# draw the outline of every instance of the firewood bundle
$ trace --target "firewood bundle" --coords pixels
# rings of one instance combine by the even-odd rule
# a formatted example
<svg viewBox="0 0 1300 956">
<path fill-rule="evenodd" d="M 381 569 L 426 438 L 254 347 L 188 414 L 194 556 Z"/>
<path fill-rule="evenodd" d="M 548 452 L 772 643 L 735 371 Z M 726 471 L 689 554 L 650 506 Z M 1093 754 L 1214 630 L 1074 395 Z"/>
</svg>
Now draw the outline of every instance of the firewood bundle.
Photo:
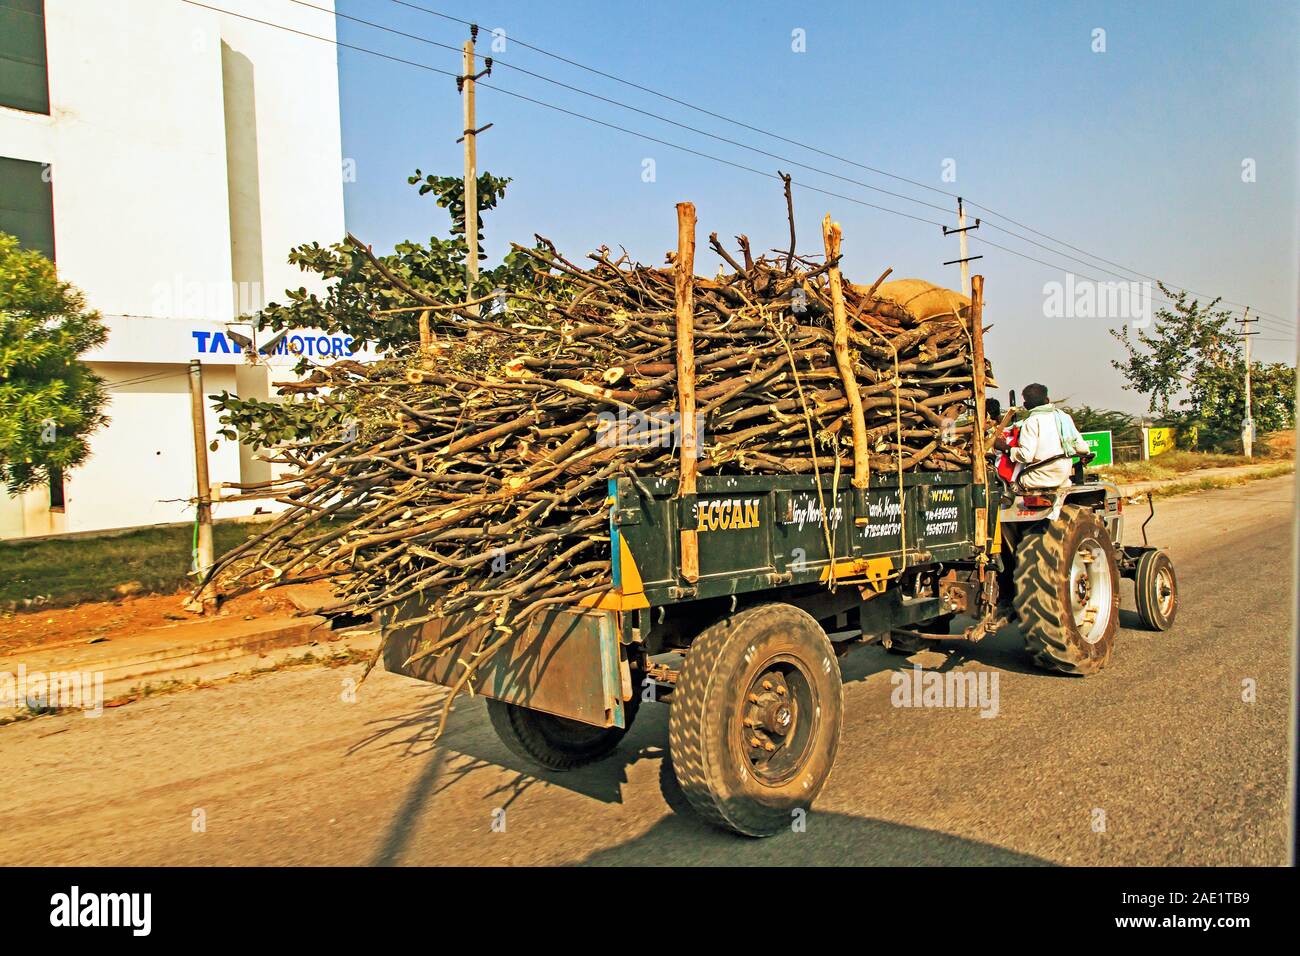
<svg viewBox="0 0 1300 956">
<path fill-rule="evenodd" d="M 579 266 L 542 238 L 534 248 L 515 247 L 535 263 L 532 286 L 469 304 L 416 301 L 410 312 L 422 331 L 419 350 L 369 365 L 346 360 L 318 370 L 307 383 L 356 408 L 356 419 L 337 432 L 281 452 L 297 471 L 270 488 L 289 507 L 261 534 L 221 558 L 209 578 L 229 591 L 323 577 L 337 581 L 338 613 L 388 615 L 400 605 L 421 601 L 426 619 L 465 615 L 496 632 L 460 671 L 460 686 L 469 684 L 482 661 L 549 605 L 577 603 L 610 587 L 607 487 L 611 477 L 678 476 L 681 465 L 674 265 L 653 269 L 602 248 Z M 859 286 L 840 281 L 837 247 L 826 260 L 754 256 L 743 236 L 735 258 L 713 236 L 710 243 L 728 267 L 715 278 L 693 277 L 690 288 L 699 474 L 813 474 L 844 487 L 856 470 L 893 477 L 910 470 L 971 470 L 973 349 L 966 297 L 915 280 Z M 431 654 L 465 636 L 462 630 L 419 652 Z M 854 449 L 855 430 L 865 435 L 865 449 Z M 836 297 L 843 313 L 837 344 Z"/>
</svg>

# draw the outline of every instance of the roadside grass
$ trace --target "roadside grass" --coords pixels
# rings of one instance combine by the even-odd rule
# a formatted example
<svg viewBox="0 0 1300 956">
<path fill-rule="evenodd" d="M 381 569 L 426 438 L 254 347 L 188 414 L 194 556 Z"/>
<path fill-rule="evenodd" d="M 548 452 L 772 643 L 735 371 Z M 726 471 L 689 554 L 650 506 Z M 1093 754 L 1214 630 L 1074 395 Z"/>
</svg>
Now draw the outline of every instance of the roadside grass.
<svg viewBox="0 0 1300 956">
<path fill-rule="evenodd" d="M 1165 480 L 1178 477 L 1192 471 L 1214 468 L 1225 468 L 1294 460 L 1294 433 L 1280 433 L 1259 444 L 1254 458 L 1247 458 L 1243 455 L 1191 451 L 1175 449 L 1149 460 L 1118 464 L 1097 469 L 1097 473 L 1110 480 L 1123 483 L 1140 481 Z"/>
<path fill-rule="evenodd" d="M 1294 462 L 1283 462 L 1250 473 L 1218 476 L 1210 475 L 1155 487 L 1151 491 L 1152 496 L 1162 498 L 1241 485 L 1258 480 L 1272 478 L 1293 473 L 1295 469 Z"/>
<path fill-rule="evenodd" d="M 123 595 L 118 587 L 141 593 L 173 593 L 189 586 L 193 532 L 189 527 L 149 528 L 122 534 L 32 542 L 0 542 L 0 608 L 59 607 L 87 601 L 109 600 Z M 214 525 L 214 551 L 219 555 L 245 541 L 249 536 L 265 526 L 260 523 L 229 522 Z"/>
</svg>

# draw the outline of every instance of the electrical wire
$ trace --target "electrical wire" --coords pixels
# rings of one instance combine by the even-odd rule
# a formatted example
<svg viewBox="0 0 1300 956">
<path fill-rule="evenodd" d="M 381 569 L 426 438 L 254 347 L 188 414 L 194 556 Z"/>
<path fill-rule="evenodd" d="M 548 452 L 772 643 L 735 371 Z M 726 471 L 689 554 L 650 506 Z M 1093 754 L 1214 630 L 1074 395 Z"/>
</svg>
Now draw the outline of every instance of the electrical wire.
<svg viewBox="0 0 1300 956">
<path fill-rule="evenodd" d="M 565 108 L 492 83 L 487 83 L 480 80 L 478 84 L 480 88 L 497 92 L 557 112 L 683 152 L 751 173 L 772 180 L 781 181 L 781 177 L 775 174 L 661 138 L 587 115 L 583 113 Z M 920 204 L 946 213 L 946 208 L 923 202 L 911 197 L 885 190 L 833 173 L 793 161 L 742 143 L 684 125 L 664 117 L 589 92 L 509 64 L 502 64 L 526 74 L 609 103 L 627 108 L 639 113 L 676 125 L 685 129 L 705 135 L 742 148 L 753 150 L 771 158 L 840 179 L 908 201 Z M 235 17 L 292 33 L 303 37 L 317 40 L 405 65 L 411 66 L 427 71 L 454 78 L 459 78 L 460 74 L 424 63 L 399 57 L 339 40 L 321 36 L 291 27 L 208 5 L 197 0 L 180 0 L 185 3 L 221 14 Z M 803 182 L 794 182 L 799 188 L 892 214 L 914 221 L 943 228 L 944 223 L 921 216 L 917 216 L 903 211 L 825 189 Z M 382 25 L 344 14 L 335 15 L 404 37 L 417 40 L 455 52 L 460 53 L 459 48 Z M 1052 269 L 1073 272 L 1057 263 L 1049 262 L 981 237 L 972 235 L 971 238 L 1012 255 L 1040 264 Z M 1002 232 L 1037 246 L 1054 255 L 1061 255 L 1085 265 L 1093 265 L 1078 259 L 1064 254 L 1004 229 L 994 226 Z M 466 21 L 398 0 L 394 2 L 461 23 L 470 24 L 470 21 Z M 567 59 L 532 46 L 512 37 L 512 41 L 567 62 Z M 289 1 L 324 13 L 331 13 L 327 9 L 315 6 L 302 0 Z M 1103 281 L 1082 273 L 1074 272 L 1075 275 L 1093 282 L 1101 283 Z M 1164 296 L 1152 297 L 1173 305 L 1175 301 Z M 1098 270 L 1129 281 L 1128 277 L 1104 270 Z M 633 86 L 638 86 L 627 81 L 620 81 Z M 910 180 L 904 180 L 917 185 L 923 185 Z M 1273 331 L 1287 331 L 1279 328 Z M 1189 290 L 1178 289 L 1193 294 Z M 1168 288 L 1177 288 L 1169 284 Z M 494 64 L 502 61 L 494 60 Z M 870 167 L 864 167 L 879 172 Z M 720 118 L 726 119 L 719 114 Z"/>
<path fill-rule="evenodd" d="M 619 76 L 590 66 L 512 36 L 509 41 L 555 60 L 705 115 L 739 127 L 873 173 L 952 198 L 958 198 L 958 194 L 860 162 L 697 105 Z M 779 159 L 783 162 L 848 181 L 867 188 L 946 212 L 949 208 L 939 206 L 851 179 L 766 152 L 755 147 L 692 128 L 649 112 L 551 79 L 509 64 L 503 64 L 533 76 L 626 108 L 660 119 L 686 129 Z M 1050 241 L 1135 276 L 1155 282 L 1163 281 L 1156 277 L 1090 252 L 1034 228 L 986 205 L 966 199 L 968 205 Z M 466 26 L 477 26 L 473 22 L 404 0 L 390 0 L 394 4 Z M 985 221 L 982 224 L 1057 255 L 1066 255 L 996 224 Z M 1200 299 L 1212 299 L 1217 298 L 1168 282 L 1163 282 L 1168 288 L 1186 293 Z M 1281 316 L 1256 309 L 1256 313 L 1284 322 L 1289 321 Z M 1245 309 L 1246 304 L 1219 297 L 1223 303 Z M 1067 255 L 1065 257 L 1093 268 L 1098 266 Z M 383 30 L 389 28 L 366 21 L 360 21 Z M 1099 270 L 1126 280 L 1130 277 Z M 417 39 L 426 39 L 408 34 L 402 34 Z M 497 57 L 493 62 L 502 62 Z M 291 0 L 301 4 L 302 0 Z M 339 13 L 347 19 L 354 19 Z"/>
</svg>

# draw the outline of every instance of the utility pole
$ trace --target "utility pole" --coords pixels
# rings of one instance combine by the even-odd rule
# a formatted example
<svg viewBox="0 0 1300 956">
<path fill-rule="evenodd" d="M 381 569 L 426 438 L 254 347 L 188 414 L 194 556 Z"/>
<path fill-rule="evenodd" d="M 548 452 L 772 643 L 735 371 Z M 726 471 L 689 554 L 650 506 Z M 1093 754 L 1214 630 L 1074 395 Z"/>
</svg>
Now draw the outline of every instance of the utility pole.
<svg viewBox="0 0 1300 956">
<path fill-rule="evenodd" d="M 471 37 L 463 45 L 463 74 L 457 78 L 457 87 L 463 97 L 463 134 L 457 142 L 464 142 L 464 179 L 465 235 L 467 250 L 466 301 L 475 298 L 473 288 L 479 276 L 478 251 L 478 235 L 476 136 L 493 125 L 488 124 L 481 128 L 476 128 L 475 89 L 477 79 L 491 74 L 492 61 L 490 57 L 485 59 L 485 70 L 475 73 L 475 43 L 478 32 L 477 23 L 470 26 Z M 476 314 L 478 308 L 470 307 Z"/>
<path fill-rule="evenodd" d="M 197 509 L 196 528 L 196 546 L 194 556 L 194 571 L 201 578 L 209 569 L 214 562 L 210 478 L 209 479 L 201 362 L 192 359 L 189 364 L 189 379 L 196 472 Z M 210 609 L 212 602 L 205 587 L 197 602 L 205 614 Z"/>
<path fill-rule="evenodd" d="M 1258 322 L 1258 318 L 1254 319 L 1249 319 L 1249 307 L 1247 307 L 1242 319 L 1237 320 L 1241 327 L 1240 334 L 1244 341 L 1245 379 L 1245 414 L 1242 427 L 1243 454 L 1248 458 L 1253 458 L 1253 442 L 1254 432 L 1251 375 L 1251 346 L 1250 337 L 1259 333 L 1250 331 L 1250 324 Z"/>
<path fill-rule="evenodd" d="M 963 295 L 970 297 L 972 293 L 970 278 L 969 262 L 984 256 L 969 256 L 967 235 L 968 231 L 980 228 L 980 219 L 976 218 L 974 226 L 967 226 L 963 198 L 957 197 L 958 224 L 957 228 L 942 227 L 945 236 L 955 233 L 959 235 L 959 259 L 945 262 L 944 266 L 959 263 L 961 272 L 961 290 Z"/>
</svg>

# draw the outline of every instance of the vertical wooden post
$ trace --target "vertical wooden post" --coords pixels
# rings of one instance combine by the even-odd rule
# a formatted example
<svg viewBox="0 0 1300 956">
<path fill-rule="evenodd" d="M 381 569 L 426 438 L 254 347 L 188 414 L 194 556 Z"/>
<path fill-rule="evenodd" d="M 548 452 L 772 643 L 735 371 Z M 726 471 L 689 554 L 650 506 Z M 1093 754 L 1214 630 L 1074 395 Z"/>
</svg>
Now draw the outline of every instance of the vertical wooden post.
<svg viewBox="0 0 1300 956">
<path fill-rule="evenodd" d="M 678 245 L 674 266 L 676 321 L 676 352 L 678 399 L 681 435 L 680 446 L 680 476 L 678 494 L 689 501 L 696 495 L 698 462 L 698 436 L 696 432 L 695 361 L 693 342 L 693 289 L 696 213 L 693 203 L 677 203 Z M 695 526 L 680 529 L 680 552 L 682 575 L 689 582 L 697 582 L 699 574 L 698 536 Z"/>
<path fill-rule="evenodd" d="M 969 319 L 972 348 L 973 378 L 975 410 L 975 425 L 972 443 L 972 451 L 975 486 L 985 486 L 985 507 L 976 509 L 975 545 L 982 548 L 987 540 L 988 510 L 987 464 L 985 449 L 986 412 L 985 405 L 985 385 L 986 379 L 982 319 L 982 307 L 984 279 L 983 275 L 976 275 L 972 277 Z"/>
<path fill-rule="evenodd" d="M 848 347 L 848 332 L 841 271 L 837 264 L 831 266 L 828 273 L 832 305 L 833 325 L 833 352 L 846 396 L 849 403 L 854 454 L 854 472 L 851 485 L 856 489 L 866 489 L 869 483 L 869 452 L 864 413 L 859 390 Z M 840 255 L 842 236 L 840 225 L 831 221 L 828 213 L 823 219 L 823 233 L 827 263 L 835 262 Z"/>
<path fill-rule="evenodd" d="M 196 570 L 200 576 L 205 575 L 214 562 L 211 503 L 211 490 L 208 466 L 201 362 L 192 359 L 189 364 L 189 379 L 196 472 L 197 510 L 197 539 Z M 199 600 L 204 614 L 211 608 L 211 602 L 206 587 Z"/>
<path fill-rule="evenodd" d="M 1254 333 L 1250 331 L 1249 307 L 1246 307 L 1241 323 L 1244 342 L 1245 384 L 1245 416 L 1242 428 L 1243 450 L 1245 456 L 1249 459 L 1253 457 L 1253 439 L 1254 435 L 1252 389 L 1251 372 L 1251 337 Z"/>
<path fill-rule="evenodd" d="M 466 300 L 471 301 L 475 297 L 473 287 L 479 276 L 478 251 L 477 174 L 476 169 L 475 60 L 475 44 L 473 38 L 464 42 L 463 53 L 464 175 L 464 190 L 467 254 L 467 279 Z M 477 313 L 476 307 L 470 307 Z"/>
</svg>

